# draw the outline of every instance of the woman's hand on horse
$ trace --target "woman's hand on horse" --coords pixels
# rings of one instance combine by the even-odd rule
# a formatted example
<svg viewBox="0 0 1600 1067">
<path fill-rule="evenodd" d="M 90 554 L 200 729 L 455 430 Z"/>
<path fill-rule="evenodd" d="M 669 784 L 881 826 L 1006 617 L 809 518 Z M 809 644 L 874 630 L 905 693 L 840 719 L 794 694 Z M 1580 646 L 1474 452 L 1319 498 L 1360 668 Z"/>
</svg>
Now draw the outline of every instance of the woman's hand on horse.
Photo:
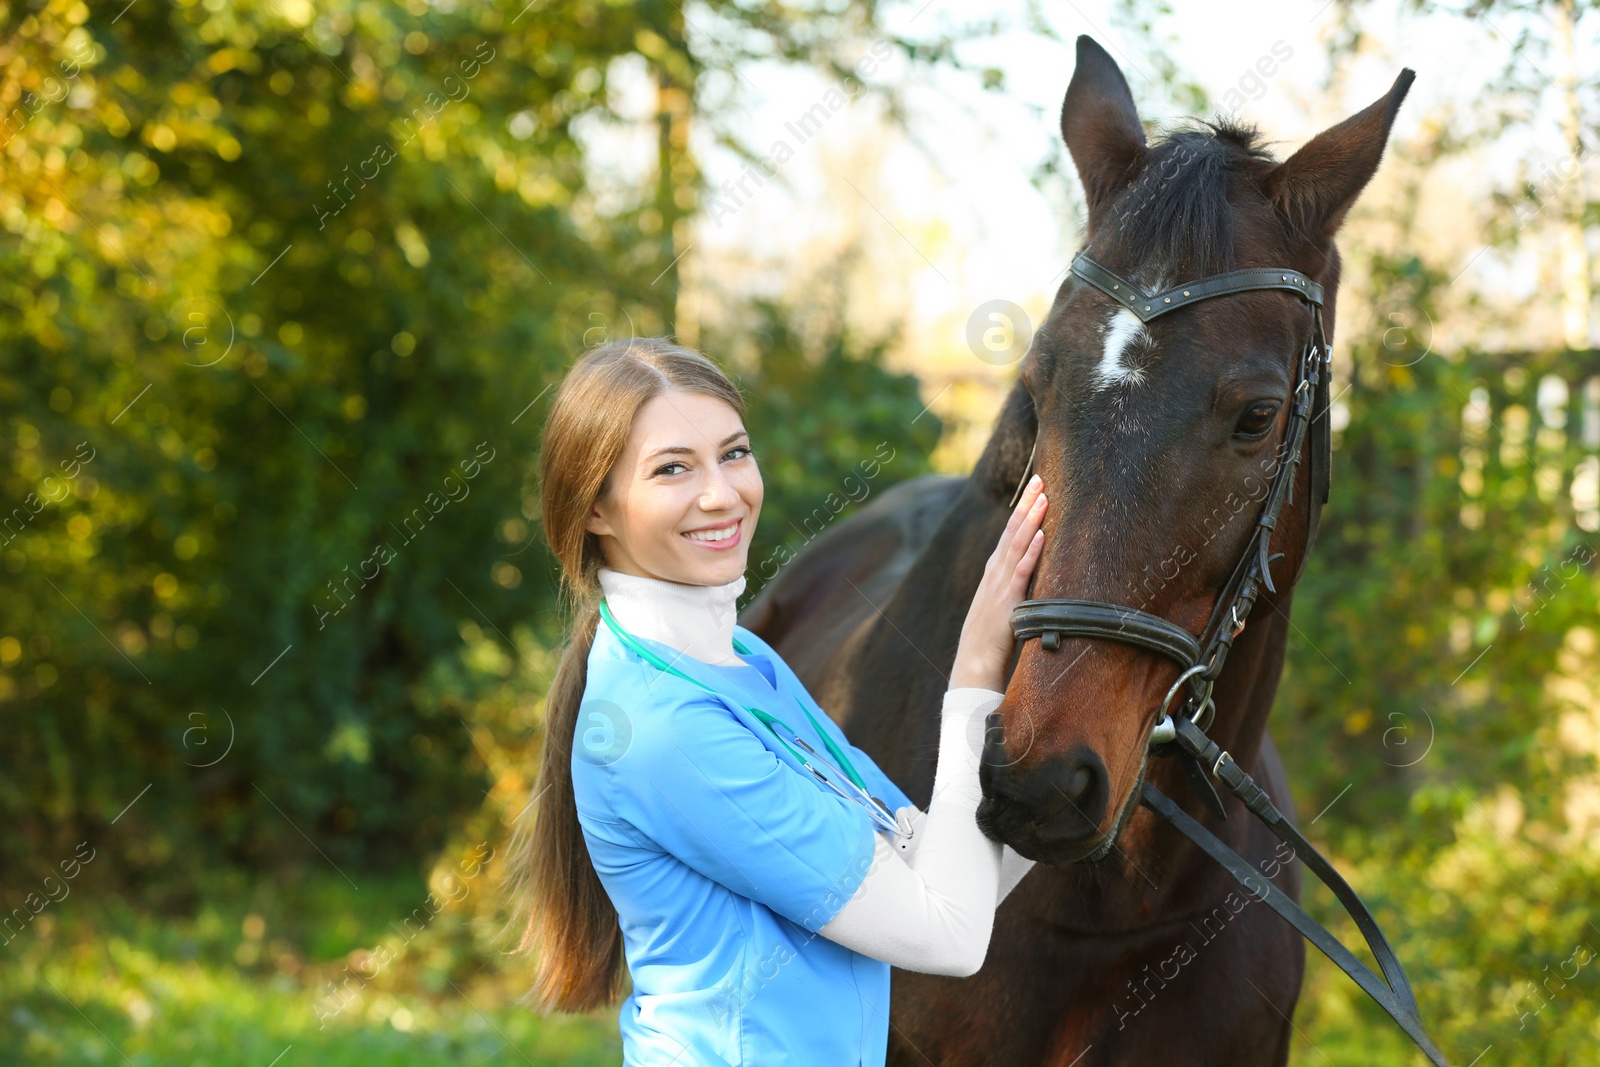
<svg viewBox="0 0 1600 1067">
<path fill-rule="evenodd" d="M 1009 623 L 1012 610 L 1024 598 L 1044 541 L 1041 528 L 1048 502 L 1039 475 L 1033 475 L 986 565 L 964 624 L 950 680 L 950 688 L 977 687 L 1003 692 L 1005 671 L 1010 659 L 1015 639 Z"/>
</svg>

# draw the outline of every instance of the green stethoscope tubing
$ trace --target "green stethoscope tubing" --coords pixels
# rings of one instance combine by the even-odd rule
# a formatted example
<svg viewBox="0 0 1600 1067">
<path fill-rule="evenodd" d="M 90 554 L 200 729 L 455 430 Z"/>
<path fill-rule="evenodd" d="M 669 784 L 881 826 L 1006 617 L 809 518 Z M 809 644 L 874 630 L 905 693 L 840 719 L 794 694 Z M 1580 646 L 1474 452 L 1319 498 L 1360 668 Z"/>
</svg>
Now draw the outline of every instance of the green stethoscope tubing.
<svg viewBox="0 0 1600 1067">
<path fill-rule="evenodd" d="M 759 708 L 742 705 L 754 716 L 765 725 L 808 771 L 847 798 L 861 803 L 883 828 L 893 831 L 899 827 L 883 802 L 868 794 L 865 783 L 848 758 L 796 695 L 794 700 L 860 796 L 852 797 L 819 771 L 780 733 L 779 728 L 795 735 L 793 739 L 814 755 L 819 755 L 783 721 Z M 599 608 L 601 617 L 619 639 L 652 666 L 713 692 L 710 687 L 666 662 L 631 635 L 614 619 L 605 600 L 601 598 Z M 742 655 L 751 652 L 736 636 L 733 641 L 734 649 Z"/>
</svg>

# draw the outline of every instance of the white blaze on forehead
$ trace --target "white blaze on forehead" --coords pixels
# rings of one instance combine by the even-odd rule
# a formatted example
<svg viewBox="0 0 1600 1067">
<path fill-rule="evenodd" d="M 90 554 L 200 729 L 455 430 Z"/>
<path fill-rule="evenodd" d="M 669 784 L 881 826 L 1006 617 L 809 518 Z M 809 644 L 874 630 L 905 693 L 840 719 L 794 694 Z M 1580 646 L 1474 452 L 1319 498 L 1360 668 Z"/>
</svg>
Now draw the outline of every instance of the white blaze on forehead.
<svg viewBox="0 0 1600 1067">
<path fill-rule="evenodd" d="M 1097 373 L 1099 386 L 1105 387 L 1125 381 L 1135 385 L 1144 379 L 1142 371 L 1126 362 L 1124 358 L 1138 346 L 1149 342 L 1151 338 L 1143 323 L 1129 310 L 1119 307 L 1113 314 L 1111 320 L 1104 329 L 1104 349 Z"/>
</svg>

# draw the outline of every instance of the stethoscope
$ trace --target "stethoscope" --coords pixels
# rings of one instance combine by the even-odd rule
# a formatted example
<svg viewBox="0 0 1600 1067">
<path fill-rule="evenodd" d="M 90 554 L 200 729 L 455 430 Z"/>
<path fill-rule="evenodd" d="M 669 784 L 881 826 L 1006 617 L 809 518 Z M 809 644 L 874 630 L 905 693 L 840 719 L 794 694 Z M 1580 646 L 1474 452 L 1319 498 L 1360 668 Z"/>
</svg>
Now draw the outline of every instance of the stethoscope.
<svg viewBox="0 0 1600 1067">
<path fill-rule="evenodd" d="M 746 710 L 762 722 L 812 775 L 846 799 L 861 804 L 878 827 L 893 834 L 899 831 L 899 825 L 885 803 L 867 792 L 864 781 L 843 752 L 796 695 L 795 702 L 843 770 L 828 761 L 794 731 L 776 717 L 758 708 L 745 705 Z M 652 666 L 714 692 L 710 687 L 666 662 L 631 635 L 614 619 L 605 600 L 601 598 L 599 608 L 601 617 L 619 639 Z M 843 786 L 820 770 L 793 746 L 798 745 L 842 779 Z M 746 655 L 751 651 L 735 636 L 732 643 L 739 654 Z M 792 735 L 794 744 L 785 739 L 784 732 Z"/>
</svg>

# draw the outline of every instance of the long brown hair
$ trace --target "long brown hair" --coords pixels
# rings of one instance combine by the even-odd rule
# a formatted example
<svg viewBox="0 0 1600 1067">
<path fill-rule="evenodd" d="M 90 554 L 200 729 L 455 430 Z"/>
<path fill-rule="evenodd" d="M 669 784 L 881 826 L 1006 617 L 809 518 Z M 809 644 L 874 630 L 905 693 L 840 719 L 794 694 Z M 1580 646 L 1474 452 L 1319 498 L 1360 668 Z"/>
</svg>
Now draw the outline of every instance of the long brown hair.
<svg viewBox="0 0 1600 1067">
<path fill-rule="evenodd" d="M 577 817 L 570 765 L 576 721 L 587 682 L 587 661 L 598 623 L 599 569 L 605 563 L 598 536 L 584 528 L 592 507 L 614 489 L 609 475 L 624 449 L 640 407 L 667 390 L 707 394 L 722 399 L 743 416 L 746 410 L 739 390 L 709 358 L 661 337 L 601 344 L 578 359 L 559 386 L 543 429 L 538 463 L 543 533 L 561 568 L 560 592 L 574 619 L 546 700 L 540 773 L 515 831 L 510 862 L 513 896 L 512 930 L 521 929 L 515 952 L 534 956 L 535 979 L 525 998 L 541 1012 L 584 1012 L 613 1002 L 622 992 L 625 962 L 617 913 L 591 863 Z"/>
</svg>

